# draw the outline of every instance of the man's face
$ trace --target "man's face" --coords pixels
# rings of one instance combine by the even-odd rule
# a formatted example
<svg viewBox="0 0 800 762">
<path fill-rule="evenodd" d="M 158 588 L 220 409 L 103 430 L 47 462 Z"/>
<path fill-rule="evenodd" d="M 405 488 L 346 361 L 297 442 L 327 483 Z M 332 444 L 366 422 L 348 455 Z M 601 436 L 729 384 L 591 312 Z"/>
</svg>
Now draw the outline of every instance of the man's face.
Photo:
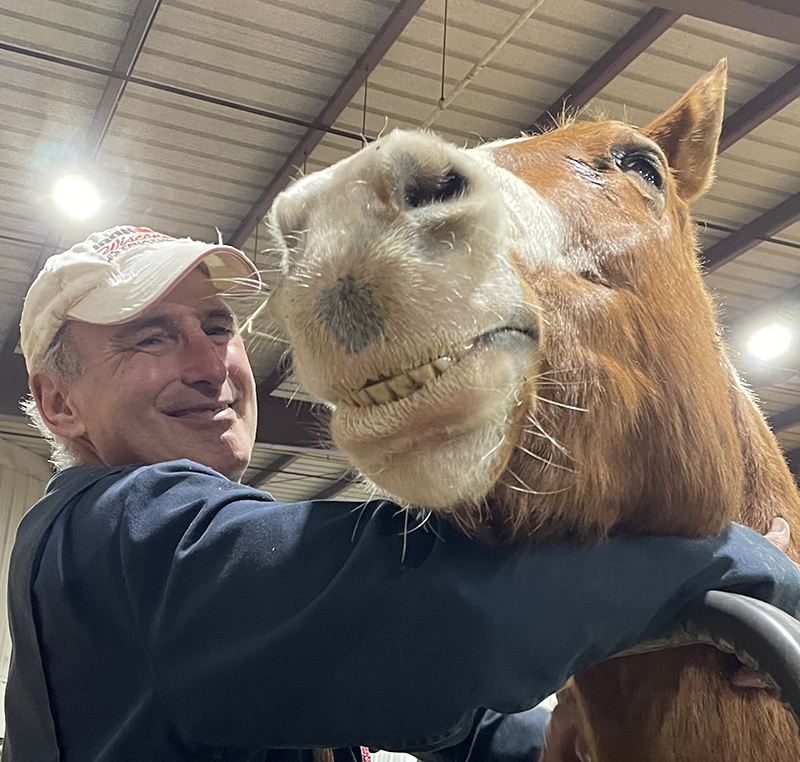
<svg viewBox="0 0 800 762">
<path fill-rule="evenodd" d="M 161 462 L 185 457 L 210 467 L 235 480 L 240 479 L 250 458 L 255 437 L 257 412 L 254 379 L 241 337 L 235 331 L 233 318 L 204 273 L 196 268 L 161 300 L 130 322 L 108 326 L 74 322 L 69 330 L 80 356 L 85 373 L 67 385 L 67 401 L 80 420 L 78 447 L 93 453 L 102 464 L 113 465 Z"/>
</svg>

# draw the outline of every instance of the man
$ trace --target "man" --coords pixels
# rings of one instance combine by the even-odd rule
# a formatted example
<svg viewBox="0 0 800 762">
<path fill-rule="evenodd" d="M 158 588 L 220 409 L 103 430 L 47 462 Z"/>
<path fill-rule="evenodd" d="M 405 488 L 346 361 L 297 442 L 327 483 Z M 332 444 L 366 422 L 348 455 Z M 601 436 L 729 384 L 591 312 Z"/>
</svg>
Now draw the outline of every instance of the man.
<svg viewBox="0 0 800 762">
<path fill-rule="evenodd" d="M 497 551 L 466 539 L 444 525 L 404 537 L 396 505 L 376 500 L 362 516 L 347 502 L 279 504 L 262 492 L 238 484 L 253 447 L 256 418 L 255 384 L 241 338 L 221 292 L 252 288 L 259 281 L 254 266 L 238 250 L 165 236 L 146 229 L 125 227 L 99 233 L 49 261 L 27 294 L 20 335 L 37 416 L 54 443 L 62 470 L 20 525 L 11 565 L 9 607 L 14 648 L 7 691 L 6 762 L 161 760 L 311 760 L 311 748 L 334 747 L 337 762 L 361 759 L 361 744 L 459 760 L 476 755 L 509 758 L 534 754 L 533 714 L 500 715 L 528 709 L 561 686 L 570 674 L 661 631 L 688 600 L 715 586 L 757 595 L 794 613 L 800 601 L 800 577 L 790 562 L 764 539 L 739 526 L 706 541 L 660 538 L 610 540 L 588 550 L 557 544 L 528 551 Z"/>
</svg>

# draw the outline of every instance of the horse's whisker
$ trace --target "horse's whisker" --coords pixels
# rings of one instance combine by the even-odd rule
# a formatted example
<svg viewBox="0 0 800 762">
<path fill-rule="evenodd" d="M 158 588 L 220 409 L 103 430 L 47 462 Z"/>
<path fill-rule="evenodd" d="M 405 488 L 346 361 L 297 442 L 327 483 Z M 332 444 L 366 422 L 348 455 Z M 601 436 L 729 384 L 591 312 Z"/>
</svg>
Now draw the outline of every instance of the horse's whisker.
<svg viewBox="0 0 800 762">
<path fill-rule="evenodd" d="M 571 473 L 576 473 L 575 470 L 566 466 L 556 463 L 551 459 L 547 459 L 529 450 L 521 445 L 516 444 L 515 447 L 531 457 L 543 463 L 547 466 L 550 466 L 567 471 Z"/>
</svg>

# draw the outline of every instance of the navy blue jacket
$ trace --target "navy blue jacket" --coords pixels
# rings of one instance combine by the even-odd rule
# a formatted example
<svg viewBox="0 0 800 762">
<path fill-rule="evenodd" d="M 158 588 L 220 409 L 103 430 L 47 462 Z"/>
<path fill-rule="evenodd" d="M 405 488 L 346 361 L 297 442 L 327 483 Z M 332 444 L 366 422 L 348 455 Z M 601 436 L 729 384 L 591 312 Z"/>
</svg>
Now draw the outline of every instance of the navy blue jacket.
<svg viewBox="0 0 800 762">
<path fill-rule="evenodd" d="M 11 562 L 9 600 L 13 650 L 7 693 L 6 762 L 121 762 L 125 760 L 300 760 L 304 753 L 284 749 L 338 747 L 337 762 L 353 757 L 355 745 L 422 752 L 448 747 L 446 759 L 466 759 L 471 748 L 491 748 L 502 719 L 482 708 L 513 714 L 532 707 L 577 671 L 660 631 L 690 598 L 715 587 L 757 596 L 795 614 L 800 602 L 800 576 L 785 556 L 752 531 L 734 526 L 717 537 L 698 541 L 670 538 L 613 539 L 587 549 L 560 543 L 527 550 L 492 549 L 463 537 L 442 523 L 403 537 L 404 520 L 393 503 L 310 502 L 285 505 L 187 460 L 135 468 L 77 467 L 55 476 L 42 500 L 23 518 Z M 521 747 L 515 740 L 502 754 L 513 759 Z"/>
</svg>

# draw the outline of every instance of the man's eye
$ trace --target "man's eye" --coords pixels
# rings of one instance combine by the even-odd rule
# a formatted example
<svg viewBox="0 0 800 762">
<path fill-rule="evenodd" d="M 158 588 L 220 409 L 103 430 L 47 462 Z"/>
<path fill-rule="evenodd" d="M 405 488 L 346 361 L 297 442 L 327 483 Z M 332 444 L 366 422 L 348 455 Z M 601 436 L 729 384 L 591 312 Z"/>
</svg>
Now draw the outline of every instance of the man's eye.
<svg viewBox="0 0 800 762">
<path fill-rule="evenodd" d="M 231 326 L 215 326 L 211 327 L 207 327 L 205 330 L 205 333 L 210 336 L 230 336 L 233 332 Z"/>
<path fill-rule="evenodd" d="M 163 337 L 159 336 L 150 336 L 139 340 L 136 344 L 137 347 L 148 347 L 157 346 L 164 341 Z"/>
</svg>

